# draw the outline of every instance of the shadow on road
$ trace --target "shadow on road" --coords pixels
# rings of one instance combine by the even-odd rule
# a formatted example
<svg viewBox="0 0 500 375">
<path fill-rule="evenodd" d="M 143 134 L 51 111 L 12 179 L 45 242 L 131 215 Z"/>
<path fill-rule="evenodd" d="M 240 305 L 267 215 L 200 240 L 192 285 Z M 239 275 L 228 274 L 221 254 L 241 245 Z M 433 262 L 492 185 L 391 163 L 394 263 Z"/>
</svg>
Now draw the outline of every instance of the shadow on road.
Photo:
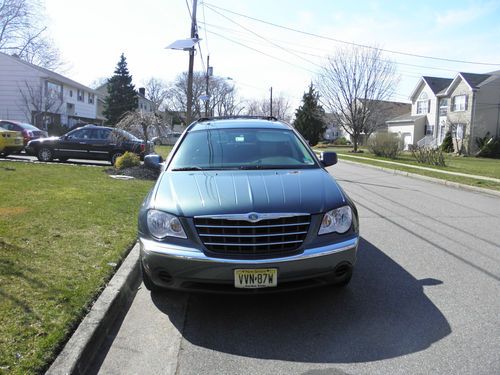
<svg viewBox="0 0 500 375">
<path fill-rule="evenodd" d="M 443 282 L 430 278 L 419 281 L 377 248 L 365 240 L 361 240 L 358 261 L 354 276 L 349 287 L 345 289 L 330 287 L 292 293 L 250 296 L 202 295 L 190 294 L 185 320 L 177 316 L 178 309 L 169 309 L 170 292 L 152 295 L 153 301 L 158 309 L 167 314 L 174 325 L 182 332 L 184 339 L 197 346 L 225 353 L 255 358 L 307 362 L 332 363 L 344 363 L 374 361 L 400 356 L 420 351 L 450 334 L 451 329 L 446 319 L 435 305 L 424 295 L 423 286 L 434 287 Z"/>
</svg>

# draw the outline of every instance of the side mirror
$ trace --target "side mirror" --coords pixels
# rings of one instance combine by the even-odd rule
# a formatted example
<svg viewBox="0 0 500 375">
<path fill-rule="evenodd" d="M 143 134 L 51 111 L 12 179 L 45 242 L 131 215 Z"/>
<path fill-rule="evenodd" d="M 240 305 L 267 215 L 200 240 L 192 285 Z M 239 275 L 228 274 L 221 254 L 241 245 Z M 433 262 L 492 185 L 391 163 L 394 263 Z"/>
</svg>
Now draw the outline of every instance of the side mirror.
<svg viewBox="0 0 500 375">
<path fill-rule="evenodd" d="M 331 166 L 336 164 L 338 160 L 337 154 L 334 152 L 322 152 L 320 155 L 320 159 L 324 167 L 325 166 L 326 167 Z"/>
<path fill-rule="evenodd" d="M 144 165 L 148 168 L 154 170 L 161 170 L 162 166 L 163 159 L 162 156 L 155 154 L 149 154 L 151 155 L 146 155 L 144 158 Z"/>
</svg>

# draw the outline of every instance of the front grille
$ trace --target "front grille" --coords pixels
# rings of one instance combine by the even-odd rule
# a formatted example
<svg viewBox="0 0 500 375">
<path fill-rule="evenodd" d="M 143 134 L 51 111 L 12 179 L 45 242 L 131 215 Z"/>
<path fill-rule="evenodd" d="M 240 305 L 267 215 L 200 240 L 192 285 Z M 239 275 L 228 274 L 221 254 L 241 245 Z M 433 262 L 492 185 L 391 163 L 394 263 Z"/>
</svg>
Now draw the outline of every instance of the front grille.
<svg viewBox="0 0 500 375">
<path fill-rule="evenodd" d="M 211 256 L 228 258 L 259 259 L 288 256 L 300 253 L 299 249 L 307 234 L 310 223 L 310 215 L 295 216 L 261 220 L 255 223 L 243 220 L 232 220 L 217 218 L 195 218 L 194 222 L 201 240 Z"/>
</svg>

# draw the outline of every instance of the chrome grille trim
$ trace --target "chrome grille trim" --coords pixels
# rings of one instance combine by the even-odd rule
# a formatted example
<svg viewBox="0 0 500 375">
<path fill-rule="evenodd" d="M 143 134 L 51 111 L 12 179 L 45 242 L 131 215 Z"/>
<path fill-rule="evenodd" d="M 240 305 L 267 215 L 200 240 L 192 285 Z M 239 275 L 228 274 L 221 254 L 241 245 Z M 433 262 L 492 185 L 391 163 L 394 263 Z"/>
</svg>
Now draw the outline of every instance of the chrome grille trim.
<svg viewBox="0 0 500 375">
<path fill-rule="evenodd" d="M 265 259 L 292 256 L 300 253 L 301 246 L 306 237 L 309 230 L 311 218 L 311 214 L 288 214 L 272 213 L 268 214 L 250 213 L 249 214 L 200 216 L 194 218 L 194 223 L 200 239 L 205 246 L 207 253 L 211 256 L 215 257 L 239 259 Z"/>
</svg>

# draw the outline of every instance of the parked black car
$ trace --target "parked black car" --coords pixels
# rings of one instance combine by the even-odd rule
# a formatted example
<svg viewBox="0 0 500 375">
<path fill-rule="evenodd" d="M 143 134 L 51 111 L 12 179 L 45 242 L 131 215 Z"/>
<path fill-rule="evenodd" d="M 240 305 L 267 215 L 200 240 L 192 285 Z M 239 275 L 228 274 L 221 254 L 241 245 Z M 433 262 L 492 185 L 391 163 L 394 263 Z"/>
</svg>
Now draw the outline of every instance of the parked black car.
<svg viewBox="0 0 500 375">
<path fill-rule="evenodd" d="M 48 133 L 30 124 L 18 122 L 19 121 L 4 120 L 0 120 L 0 127 L 6 130 L 22 132 L 24 146 L 26 146 L 29 141 L 40 138 L 48 137 Z"/>
<path fill-rule="evenodd" d="M 127 151 L 137 153 L 143 160 L 146 149 L 146 145 L 144 141 L 125 131 L 120 129 L 115 129 L 108 127 L 92 125 L 87 125 L 71 131 L 60 137 L 52 137 L 30 141 L 25 149 L 28 154 L 37 156 L 40 161 L 50 161 L 57 159 L 64 162 L 69 159 L 79 159 L 108 160 L 114 165 L 118 157 L 122 155 Z"/>
</svg>

